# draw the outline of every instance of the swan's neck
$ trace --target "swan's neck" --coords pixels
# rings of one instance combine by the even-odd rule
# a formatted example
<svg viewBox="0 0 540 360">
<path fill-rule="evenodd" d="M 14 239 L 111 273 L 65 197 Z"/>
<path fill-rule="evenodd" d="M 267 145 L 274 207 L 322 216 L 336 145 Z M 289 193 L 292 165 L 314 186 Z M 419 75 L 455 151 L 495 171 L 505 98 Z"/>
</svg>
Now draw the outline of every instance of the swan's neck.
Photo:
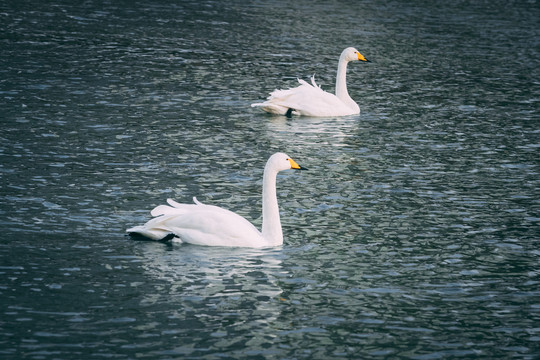
<svg viewBox="0 0 540 360">
<path fill-rule="evenodd" d="M 269 246 L 277 246 L 283 244 L 283 237 L 279 213 L 276 190 L 276 183 L 277 171 L 269 169 L 267 164 L 264 171 L 263 182 L 262 211 L 262 236 Z"/>
<path fill-rule="evenodd" d="M 347 89 L 346 80 L 346 76 L 348 60 L 346 60 L 344 55 L 340 56 L 338 67 L 336 79 L 336 88 L 335 90 L 336 96 L 348 106 L 353 108 L 359 106 L 352 99 L 349 95 Z"/>
</svg>

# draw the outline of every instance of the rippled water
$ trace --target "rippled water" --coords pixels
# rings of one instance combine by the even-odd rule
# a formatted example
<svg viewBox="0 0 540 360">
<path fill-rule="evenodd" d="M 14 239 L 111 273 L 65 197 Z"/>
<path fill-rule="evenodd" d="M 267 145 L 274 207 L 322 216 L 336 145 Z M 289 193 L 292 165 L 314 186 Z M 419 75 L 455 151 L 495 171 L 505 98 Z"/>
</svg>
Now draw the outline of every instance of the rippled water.
<svg viewBox="0 0 540 360">
<path fill-rule="evenodd" d="M 155 358 L 379 359 L 504 358 L 532 359 L 540 356 L 539 146 L 539 4 L 535 1 L 512 2 L 374 1 L 352 2 L 302 1 L 82 2 L 53 2 L 8 1 L 0 4 L 1 207 L 0 280 L 0 358 L 7 359 Z M 260 226 L 260 189 L 263 165 L 274 151 L 285 151 L 310 172 L 282 172 L 277 181 L 285 244 L 281 248 L 261 250 L 212 248 L 129 240 L 124 229 L 148 220 L 150 210 L 170 197 L 188 203 L 192 197 L 236 211 Z M 349 65 L 348 90 L 361 106 L 361 115 L 341 118 L 274 118 L 248 106 L 278 87 L 288 87 L 314 74 L 325 90 L 333 90 L 338 55 L 345 46 L 355 46 L 373 63 Z"/>
</svg>

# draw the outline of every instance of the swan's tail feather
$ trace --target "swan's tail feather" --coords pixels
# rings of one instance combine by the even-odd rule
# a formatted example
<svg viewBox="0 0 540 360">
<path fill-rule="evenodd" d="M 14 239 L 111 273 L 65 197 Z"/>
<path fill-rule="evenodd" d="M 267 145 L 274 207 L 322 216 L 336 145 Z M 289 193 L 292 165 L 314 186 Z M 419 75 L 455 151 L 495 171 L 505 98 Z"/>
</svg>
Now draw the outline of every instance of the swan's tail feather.
<svg viewBox="0 0 540 360">
<path fill-rule="evenodd" d="M 251 104 L 251 107 L 259 107 L 266 112 L 273 114 L 281 115 L 285 115 L 285 114 L 289 107 L 285 107 L 271 102 L 271 101 L 267 101 L 263 103 L 257 103 Z"/>
<path fill-rule="evenodd" d="M 153 240 L 163 240 L 171 237 L 171 235 L 174 236 L 171 232 L 166 230 L 152 227 L 148 227 L 145 225 L 140 226 L 136 226 L 128 229 L 126 231 L 130 236 L 135 237 L 142 237 Z"/>
</svg>

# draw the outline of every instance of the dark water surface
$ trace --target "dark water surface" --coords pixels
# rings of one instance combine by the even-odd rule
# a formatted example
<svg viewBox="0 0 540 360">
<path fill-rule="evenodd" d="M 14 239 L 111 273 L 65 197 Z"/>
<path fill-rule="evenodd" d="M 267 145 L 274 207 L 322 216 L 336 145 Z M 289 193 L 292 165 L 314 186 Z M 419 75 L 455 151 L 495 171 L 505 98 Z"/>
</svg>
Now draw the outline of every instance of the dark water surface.
<svg viewBox="0 0 540 360">
<path fill-rule="evenodd" d="M 170 1 L 8 1 L 0 3 L 0 227 L 0 359 L 196 359 L 444 359 L 448 358 L 533 359 L 540 357 L 540 190 L 539 171 L 540 125 L 540 6 L 537 1 Z M 310 172 L 283 172 L 278 178 L 278 193 L 285 239 L 284 247 L 262 250 L 212 248 L 131 240 L 124 235 L 125 228 L 148 221 L 150 210 L 170 197 L 188 203 L 192 197 L 236 211 L 260 226 L 261 173 L 266 159 L 275 151 L 285 151 Z M 347 46 L 355 46 L 373 63 L 350 63 L 348 75 L 349 94 L 361 105 L 361 115 L 341 118 L 274 118 L 248 106 L 278 87 L 288 87 L 314 74 L 325 90 L 333 90 L 338 54 Z"/>
</svg>

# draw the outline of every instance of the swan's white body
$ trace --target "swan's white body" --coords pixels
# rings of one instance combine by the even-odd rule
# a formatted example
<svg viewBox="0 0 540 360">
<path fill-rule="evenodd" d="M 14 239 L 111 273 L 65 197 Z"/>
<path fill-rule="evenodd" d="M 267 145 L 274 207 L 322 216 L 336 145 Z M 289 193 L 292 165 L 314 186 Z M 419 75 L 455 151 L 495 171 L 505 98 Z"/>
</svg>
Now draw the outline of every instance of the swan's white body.
<svg viewBox="0 0 540 360">
<path fill-rule="evenodd" d="M 151 215 L 155 217 L 142 226 L 138 226 L 125 230 L 130 234 L 138 234 L 154 240 L 160 240 L 173 234 L 183 242 L 200 245 L 215 246 L 248 247 L 262 248 L 282 245 L 283 238 L 276 193 L 276 178 L 279 171 L 290 169 L 303 169 L 284 153 L 276 153 L 270 157 L 266 164 L 263 177 L 263 213 L 262 233 L 258 231 L 248 220 L 228 210 L 215 206 L 202 204 L 194 198 L 194 204 L 180 204 L 170 199 L 166 200 L 170 206 L 164 205 L 159 205 L 151 211 Z"/>
<path fill-rule="evenodd" d="M 343 50 L 340 56 L 337 73 L 335 95 L 324 91 L 315 82 L 314 77 L 311 78 L 311 85 L 304 80 L 298 79 L 300 86 L 285 90 L 276 90 L 272 92 L 265 102 L 252 104 L 251 107 L 260 107 L 265 111 L 269 113 L 289 116 L 293 114 L 298 115 L 326 117 L 327 116 L 342 116 L 360 114 L 360 109 L 358 105 L 348 94 L 346 82 L 346 73 L 348 61 L 361 61 L 370 62 L 354 48 L 350 47 Z"/>
</svg>

